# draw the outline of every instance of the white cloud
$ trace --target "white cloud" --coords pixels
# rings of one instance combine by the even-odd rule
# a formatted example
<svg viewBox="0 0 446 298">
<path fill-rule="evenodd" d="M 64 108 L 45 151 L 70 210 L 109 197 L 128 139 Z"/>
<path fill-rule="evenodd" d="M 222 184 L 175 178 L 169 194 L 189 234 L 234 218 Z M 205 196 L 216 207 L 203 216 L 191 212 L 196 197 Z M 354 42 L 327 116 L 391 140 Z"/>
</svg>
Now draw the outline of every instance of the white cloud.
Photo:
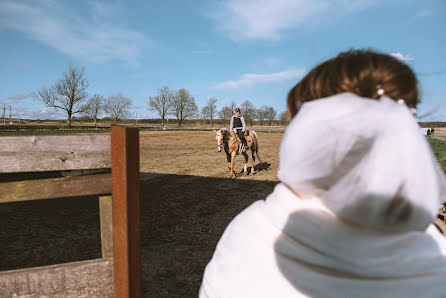
<svg viewBox="0 0 446 298">
<path fill-rule="evenodd" d="M 8 0 L 0 2 L 0 26 L 19 31 L 24 33 L 30 38 L 44 43 L 70 56 L 97 63 L 103 63 L 113 60 L 120 60 L 132 65 L 139 65 L 139 61 L 142 57 L 143 51 L 150 41 L 140 33 L 103 20 L 99 17 L 107 13 L 106 5 L 93 2 L 91 12 L 93 20 L 88 19 L 88 14 L 76 16 L 73 9 L 62 6 L 56 2 L 33 2 L 26 4 Z"/>
<path fill-rule="evenodd" d="M 314 23 L 318 16 L 327 15 L 338 17 L 350 13 L 366 9 L 375 4 L 377 1 L 363 0 L 345 0 L 341 1 L 323 0 L 278 0 L 274 1 L 266 0 L 230 0 L 217 2 L 208 15 L 215 22 L 217 29 L 229 35 L 232 40 L 237 41 L 249 39 L 277 40 L 281 39 L 286 31 L 296 29 Z"/>
<path fill-rule="evenodd" d="M 301 69 L 292 69 L 286 70 L 280 72 L 265 74 L 243 74 L 238 80 L 234 81 L 232 80 L 223 82 L 216 85 L 215 88 L 220 89 L 225 89 L 236 88 L 244 86 L 251 86 L 255 84 L 263 83 L 280 82 L 298 78 L 298 77 L 304 75 L 305 71 Z"/>
<path fill-rule="evenodd" d="M 391 53 L 390 55 L 397 58 L 398 59 L 402 61 L 410 61 L 414 60 L 414 57 L 408 56 L 410 55 L 405 55 L 401 53 L 397 52 L 398 53 Z"/>
<path fill-rule="evenodd" d="M 7 105 L 17 103 L 24 99 L 30 98 L 35 94 L 32 92 L 29 93 L 12 96 L 9 97 L 1 101 L 3 102 L 0 103 Z"/>
<path fill-rule="evenodd" d="M 66 119 L 67 115 L 66 111 L 58 109 L 50 108 L 44 108 L 36 112 L 30 112 L 29 114 L 32 120 L 33 119 L 40 119 L 44 120 L 49 119 L 53 120 L 62 119 Z"/>
<path fill-rule="evenodd" d="M 27 107 L 12 107 L 12 118 L 30 119 L 35 120 L 39 119 L 42 120 L 46 120 L 50 119 L 52 120 L 67 119 L 67 112 L 59 109 L 49 108 L 41 108 L 37 110 L 33 108 L 32 110 Z M 9 117 L 9 111 L 8 114 Z"/>
</svg>

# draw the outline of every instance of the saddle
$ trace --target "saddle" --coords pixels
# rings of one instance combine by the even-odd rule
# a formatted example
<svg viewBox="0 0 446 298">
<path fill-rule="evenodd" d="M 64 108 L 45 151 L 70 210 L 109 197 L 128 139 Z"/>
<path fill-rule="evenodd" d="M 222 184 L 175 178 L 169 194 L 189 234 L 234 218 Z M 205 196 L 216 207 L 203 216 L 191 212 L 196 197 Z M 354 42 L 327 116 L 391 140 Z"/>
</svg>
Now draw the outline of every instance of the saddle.
<svg viewBox="0 0 446 298">
<path fill-rule="evenodd" d="M 237 154 L 241 154 L 244 150 L 246 152 L 244 143 L 241 141 L 240 137 L 236 136 L 236 140 L 239 148 Z M 246 141 L 247 144 L 249 144 L 249 142 L 251 139 L 249 135 L 249 131 L 247 130 L 245 130 L 244 137 Z"/>
<path fill-rule="evenodd" d="M 249 131 L 247 128 L 244 133 L 244 137 L 247 142 L 249 142 L 250 138 L 249 135 Z M 241 139 L 236 135 L 237 142 L 240 143 L 241 143 Z"/>
<path fill-rule="evenodd" d="M 249 136 L 247 136 L 245 135 L 244 137 L 247 142 L 250 140 Z M 238 143 L 241 143 L 242 142 L 240 138 L 237 136 L 236 138 Z"/>
</svg>

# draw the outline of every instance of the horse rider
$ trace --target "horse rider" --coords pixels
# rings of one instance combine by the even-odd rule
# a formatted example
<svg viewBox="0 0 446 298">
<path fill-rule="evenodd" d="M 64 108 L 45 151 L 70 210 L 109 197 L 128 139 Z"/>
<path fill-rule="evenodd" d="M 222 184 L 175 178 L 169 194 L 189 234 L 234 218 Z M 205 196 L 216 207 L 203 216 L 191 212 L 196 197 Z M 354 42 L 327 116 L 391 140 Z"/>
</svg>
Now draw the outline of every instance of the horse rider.
<svg viewBox="0 0 446 298">
<path fill-rule="evenodd" d="M 244 136 L 245 131 L 246 127 L 243 115 L 240 114 L 240 108 L 236 107 L 238 108 L 235 108 L 235 115 L 232 116 L 230 122 L 230 131 L 232 131 L 239 137 L 242 142 L 246 151 L 249 149 L 247 142 Z"/>
</svg>

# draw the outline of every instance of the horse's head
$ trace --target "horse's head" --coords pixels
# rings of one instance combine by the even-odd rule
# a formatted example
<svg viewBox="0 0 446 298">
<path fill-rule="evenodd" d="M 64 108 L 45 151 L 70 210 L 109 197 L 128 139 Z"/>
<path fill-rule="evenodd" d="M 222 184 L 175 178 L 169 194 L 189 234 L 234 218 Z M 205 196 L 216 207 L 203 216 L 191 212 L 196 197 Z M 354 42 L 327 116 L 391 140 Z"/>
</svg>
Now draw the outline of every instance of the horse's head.
<svg viewBox="0 0 446 298">
<path fill-rule="evenodd" d="M 224 129 L 221 129 L 217 131 L 213 130 L 216 132 L 217 148 L 217 151 L 220 152 L 221 152 L 222 148 L 224 144 Z"/>
</svg>

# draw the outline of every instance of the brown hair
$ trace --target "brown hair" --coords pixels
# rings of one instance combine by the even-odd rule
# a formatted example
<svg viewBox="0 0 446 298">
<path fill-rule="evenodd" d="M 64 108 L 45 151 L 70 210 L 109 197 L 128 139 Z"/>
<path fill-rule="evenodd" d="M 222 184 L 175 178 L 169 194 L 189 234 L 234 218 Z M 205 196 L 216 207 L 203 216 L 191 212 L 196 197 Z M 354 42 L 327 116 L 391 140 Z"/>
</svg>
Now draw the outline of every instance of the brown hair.
<svg viewBox="0 0 446 298">
<path fill-rule="evenodd" d="M 345 92 L 349 92 L 354 93 L 360 96 L 375 99 L 379 99 L 378 89 L 383 89 L 385 95 L 395 100 L 403 99 L 409 107 L 416 107 L 419 101 L 418 94 L 417 80 L 415 75 L 409 66 L 392 56 L 375 52 L 370 50 L 350 50 L 322 63 L 314 68 L 295 86 L 289 92 L 287 101 L 289 113 L 292 119 L 296 115 L 300 107 L 304 102 L 326 97 Z"/>
</svg>

